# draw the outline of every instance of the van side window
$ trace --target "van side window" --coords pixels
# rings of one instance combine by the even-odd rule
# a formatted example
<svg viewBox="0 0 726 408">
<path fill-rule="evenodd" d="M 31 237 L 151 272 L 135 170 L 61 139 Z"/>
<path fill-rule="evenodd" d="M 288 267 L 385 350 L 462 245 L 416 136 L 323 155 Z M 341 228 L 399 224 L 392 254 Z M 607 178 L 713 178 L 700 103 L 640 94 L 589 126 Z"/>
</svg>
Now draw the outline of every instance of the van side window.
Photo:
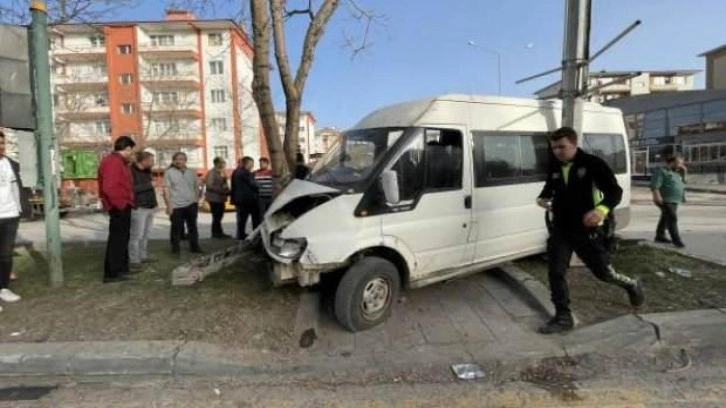
<svg viewBox="0 0 726 408">
<path fill-rule="evenodd" d="M 508 133 L 473 132 L 474 140 L 475 187 L 480 187 L 541 181 L 545 179 L 549 160 L 549 147 L 546 133 L 540 133 L 524 134 Z"/>
<path fill-rule="evenodd" d="M 623 174 L 627 172 L 627 156 L 623 137 L 621 134 L 597 133 L 584 133 L 583 146 L 584 150 L 601 158 L 608 164 L 615 174 Z"/>
<path fill-rule="evenodd" d="M 459 131 L 451 130 L 429 129 L 425 130 L 426 154 L 426 191 L 435 191 L 457 189 L 461 189 L 462 185 L 463 155 L 462 145 L 463 141 L 462 135 Z"/>
<path fill-rule="evenodd" d="M 404 152 L 390 169 L 398 173 L 399 192 L 399 196 L 402 203 L 414 201 L 423 192 L 425 168 L 424 165 L 424 143 L 423 134 L 419 134 L 409 145 Z"/>
</svg>

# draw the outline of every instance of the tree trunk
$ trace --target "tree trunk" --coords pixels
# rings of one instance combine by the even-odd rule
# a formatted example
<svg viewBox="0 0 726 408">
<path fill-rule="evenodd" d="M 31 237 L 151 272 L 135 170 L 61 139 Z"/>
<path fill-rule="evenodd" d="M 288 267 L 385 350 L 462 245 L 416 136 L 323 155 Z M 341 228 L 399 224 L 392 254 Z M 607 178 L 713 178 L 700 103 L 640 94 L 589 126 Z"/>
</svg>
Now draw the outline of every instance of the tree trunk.
<svg viewBox="0 0 726 408">
<path fill-rule="evenodd" d="M 270 76 L 270 47 L 271 33 L 270 18 L 267 0 L 251 0 L 251 8 L 254 54 L 253 61 L 253 68 L 254 76 L 252 86 L 253 96 L 258 108 L 270 156 L 276 192 L 280 192 L 290 177 L 289 168 L 286 161 L 275 115 L 274 105 L 271 93 Z"/>
</svg>

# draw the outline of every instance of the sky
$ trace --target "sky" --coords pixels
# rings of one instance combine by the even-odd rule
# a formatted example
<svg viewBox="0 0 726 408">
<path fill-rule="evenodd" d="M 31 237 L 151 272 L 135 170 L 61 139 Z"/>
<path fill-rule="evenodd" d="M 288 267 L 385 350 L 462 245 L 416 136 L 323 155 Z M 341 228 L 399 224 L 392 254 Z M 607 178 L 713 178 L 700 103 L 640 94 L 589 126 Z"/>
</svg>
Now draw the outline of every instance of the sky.
<svg viewBox="0 0 726 408">
<path fill-rule="evenodd" d="M 445 93 L 497 94 L 497 55 L 468 46 L 468 41 L 475 41 L 479 46 L 500 52 L 502 60 L 502 95 L 530 97 L 533 92 L 559 79 L 557 74 L 519 85 L 513 83 L 518 79 L 560 66 L 564 25 L 564 0 L 357 0 L 359 4 L 384 17 L 371 29 L 369 48 L 352 58 L 352 49 L 345 47 L 345 35 L 361 35 L 363 28 L 352 16 L 345 0 L 341 0 L 341 7 L 329 25 L 319 45 L 303 99 L 303 109 L 312 111 L 317 119 L 317 127 L 332 126 L 343 128 L 353 125 L 370 111 L 389 104 Z M 722 20 L 726 13 L 726 0 L 593 0 L 591 39 L 591 49 L 593 53 L 635 20 L 642 20 L 642 25 L 592 64 L 591 70 L 705 69 L 705 61 L 698 54 L 726 43 Z M 163 17 L 163 1 L 142 0 L 142 6 L 127 10 L 115 17 L 121 19 L 159 19 Z M 306 21 L 300 17 L 289 26 L 288 37 L 291 62 L 296 70 Z M 275 86 L 275 103 L 278 110 L 285 105 L 280 88 Z M 217 8 L 214 17 L 232 17 L 236 10 Z M 702 73 L 697 76 L 696 87 L 702 89 L 705 77 Z M 289 0 L 291 6 L 307 4 L 305 0 Z"/>
</svg>

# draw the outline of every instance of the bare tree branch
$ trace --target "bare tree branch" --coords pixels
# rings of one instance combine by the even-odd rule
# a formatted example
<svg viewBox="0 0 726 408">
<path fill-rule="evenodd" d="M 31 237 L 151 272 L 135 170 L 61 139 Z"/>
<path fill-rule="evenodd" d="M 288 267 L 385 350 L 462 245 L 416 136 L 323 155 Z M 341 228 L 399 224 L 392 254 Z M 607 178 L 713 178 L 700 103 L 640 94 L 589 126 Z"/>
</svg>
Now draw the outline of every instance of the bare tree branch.
<svg viewBox="0 0 726 408">
<path fill-rule="evenodd" d="M 296 15 L 305 15 L 309 16 L 310 20 L 314 20 L 315 15 L 313 9 L 312 0 L 308 0 L 308 7 L 305 9 L 299 9 L 289 10 L 285 9 L 285 18 L 286 20 Z"/>
<path fill-rule="evenodd" d="M 49 20 L 50 25 L 70 23 L 91 23 L 114 17 L 116 13 L 122 10 L 134 7 L 139 3 L 139 0 L 47 0 Z M 30 22 L 29 3 L 27 0 L 6 0 L 2 2 L 9 4 L 0 6 L 0 21 L 15 24 L 26 24 Z"/>
<path fill-rule="evenodd" d="M 373 27 L 380 24 L 386 17 L 381 14 L 376 14 L 373 10 L 365 9 L 359 4 L 357 0 L 347 0 L 349 11 L 352 18 L 363 26 L 363 33 L 361 37 L 357 38 L 349 34 L 344 30 L 343 34 L 346 47 L 352 51 L 351 59 L 353 59 L 358 55 L 368 49 L 372 46 L 372 42 L 370 38 Z"/>
</svg>

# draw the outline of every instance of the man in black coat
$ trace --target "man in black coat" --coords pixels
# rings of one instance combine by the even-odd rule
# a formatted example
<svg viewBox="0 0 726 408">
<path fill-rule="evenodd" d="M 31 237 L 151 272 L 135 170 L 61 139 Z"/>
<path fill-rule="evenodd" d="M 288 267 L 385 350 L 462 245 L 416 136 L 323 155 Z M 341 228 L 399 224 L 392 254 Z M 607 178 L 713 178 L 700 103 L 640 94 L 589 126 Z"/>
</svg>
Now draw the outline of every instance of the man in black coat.
<svg viewBox="0 0 726 408">
<path fill-rule="evenodd" d="M 235 170 L 232 175 L 231 184 L 231 203 L 236 206 L 237 224 L 237 232 L 236 239 L 243 240 L 247 238 L 246 229 L 247 220 L 252 217 L 253 228 L 257 228 L 261 222 L 261 214 L 259 210 L 259 190 L 252 170 L 254 167 L 254 159 L 250 157 L 246 156 L 241 161 L 239 166 Z"/>
<path fill-rule="evenodd" d="M 566 274 L 573 251 L 580 258 L 598 279 L 623 288 L 628 294 L 630 303 L 635 307 L 641 306 L 645 300 L 641 282 L 616 272 L 611 265 L 609 252 L 605 245 L 603 226 L 606 217 L 621 201 L 622 191 L 613 172 L 605 161 L 578 148 L 578 135 L 573 128 L 563 127 L 550 134 L 551 149 L 556 159 L 550 166 L 546 183 L 537 200 L 537 204 L 553 212 L 552 230 L 547 244 L 549 263 L 549 282 L 556 315 L 539 331 L 544 334 L 564 332 L 573 329 L 574 321 L 569 307 L 570 299 Z"/>
</svg>

